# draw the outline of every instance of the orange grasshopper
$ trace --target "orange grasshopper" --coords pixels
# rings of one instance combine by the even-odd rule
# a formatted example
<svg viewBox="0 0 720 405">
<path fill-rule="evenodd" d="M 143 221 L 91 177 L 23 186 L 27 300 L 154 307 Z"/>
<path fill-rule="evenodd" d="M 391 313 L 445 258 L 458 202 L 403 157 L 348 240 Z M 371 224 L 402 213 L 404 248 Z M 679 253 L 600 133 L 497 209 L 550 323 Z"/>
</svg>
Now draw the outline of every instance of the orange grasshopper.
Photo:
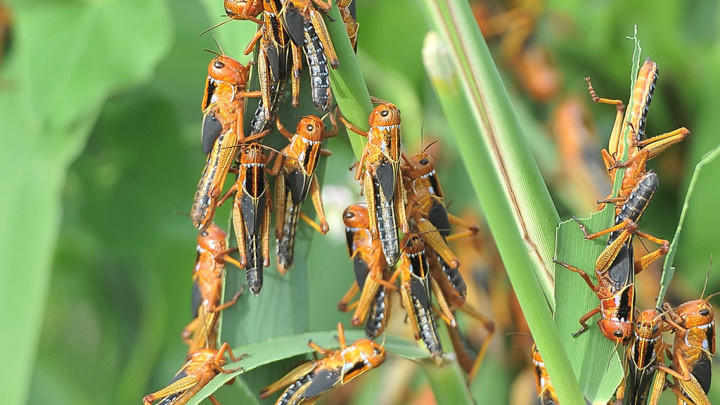
<svg viewBox="0 0 720 405">
<path fill-rule="evenodd" d="M 622 101 L 597 97 L 589 78 L 585 78 L 593 102 L 615 105 L 617 110 L 616 118 L 611 134 L 608 149 L 602 151 L 603 160 L 612 180 L 615 181 L 615 176 L 619 168 L 624 167 L 625 171 L 621 188 L 617 196 L 610 196 L 599 202 L 603 204 L 608 203 L 623 203 L 627 198 L 637 183 L 647 173 L 646 162 L 659 154 L 669 147 L 685 139 L 691 133 L 683 127 L 667 133 L 646 139 L 645 128 L 647 116 L 654 92 L 658 74 L 657 65 L 647 58 L 638 73 L 638 77 L 635 83 L 630 102 L 632 107 L 626 112 Z M 621 163 L 620 159 L 627 154 L 627 160 Z M 629 147 L 625 151 L 625 142 Z M 620 208 L 616 206 L 616 213 Z"/>
<path fill-rule="evenodd" d="M 626 375 L 617 392 L 616 400 L 631 404 L 656 404 L 665 383 L 665 373 L 657 370 L 660 366 L 664 366 L 664 358 L 667 348 L 662 339 L 662 333 L 668 329 L 663 326 L 662 314 L 656 309 L 649 309 L 637 314 L 634 330 L 634 338 L 632 344 L 628 346 L 625 356 L 626 370 Z"/>
<path fill-rule="evenodd" d="M 168 386 L 144 397 L 143 405 L 151 405 L 154 401 L 161 400 L 163 405 L 180 405 L 185 404 L 217 375 L 221 373 L 230 374 L 243 368 L 225 369 L 224 366 L 227 361 L 224 356 L 227 351 L 231 362 L 240 361 L 245 355 L 236 358 L 228 344 L 224 343 L 218 350 L 208 349 L 200 349 L 189 355 L 186 363 L 175 376 Z M 211 395 L 210 401 L 215 405 L 221 404 Z"/>
<path fill-rule="evenodd" d="M 358 326 L 367 319 L 366 332 L 369 337 L 375 338 L 383 331 L 389 318 L 390 307 L 386 287 L 377 282 L 378 279 L 388 280 L 391 275 L 384 257 L 380 240 L 376 234 L 372 234 L 369 229 L 369 218 L 367 206 L 358 204 L 350 204 L 343 213 L 343 219 L 345 226 L 349 256 L 353 261 L 356 281 L 343 297 L 338 305 L 338 309 L 344 312 L 350 310 L 353 305 L 357 306 L 352 318 L 352 325 Z M 361 290 L 361 296 L 355 304 L 348 306 L 348 302 Z"/>
<path fill-rule="evenodd" d="M 322 148 L 322 140 L 337 135 L 337 126 L 331 131 L 326 131 L 323 120 L 315 116 L 305 116 L 298 122 L 295 135 L 291 133 L 277 120 L 278 130 L 291 141 L 278 156 L 272 169 L 267 172 L 273 175 L 282 174 L 276 177 L 275 197 L 275 208 L 277 213 L 275 234 L 277 242 L 278 270 L 284 275 L 293 262 L 294 243 L 298 217 L 306 221 L 309 225 L 322 234 L 328 233 L 328 225 L 325 215 L 320 192 L 320 186 L 315 172 L 320 155 L 329 156 L 330 152 Z M 320 222 L 319 225 L 300 211 L 301 207 L 308 195 L 311 197 Z"/>
<path fill-rule="evenodd" d="M 331 6 L 330 1 L 326 2 L 321 0 L 280 0 L 283 5 L 282 17 L 282 24 L 296 46 L 303 48 L 310 71 L 312 100 L 314 105 L 318 110 L 325 111 L 329 110 L 331 98 L 328 64 L 334 69 L 339 66 L 339 61 L 321 14 L 313 5 L 317 6 L 324 12 L 329 11 Z M 295 93 L 293 99 L 295 104 Z"/>
<path fill-rule="evenodd" d="M 635 297 L 634 288 L 634 276 L 646 268 L 656 259 L 667 253 L 669 246 L 669 242 L 638 231 L 636 224 L 652 198 L 658 185 L 657 175 L 649 171 L 638 183 L 632 191 L 616 218 L 616 225 L 591 235 L 587 234 L 584 225 L 580 224 L 581 229 L 588 240 L 610 232 L 607 246 L 597 259 L 595 269 L 598 285 L 594 284 L 586 272 L 571 265 L 554 260 L 558 264 L 581 275 L 590 289 L 596 293 L 601 301 L 600 305 L 580 318 L 581 329 L 573 336 L 577 336 L 587 330 L 588 326 L 585 322 L 599 312 L 603 318 L 598 322 L 601 332 L 609 339 L 617 343 L 629 341 L 633 333 L 633 322 Z M 632 239 L 634 233 L 660 244 L 660 248 L 635 260 L 633 252 Z"/>
<path fill-rule="evenodd" d="M 535 377 L 538 396 L 542 405 L 558 405 L 559 401 L 544 364 L 544 362 L 539 352 L 535 343 L 533 343 L 531 351 L 534 375 Z"/>
<path fill-rule="evenodd" d="M 675 309 L 671 309 L 667 303 L 662 308 L 668 312 L 669 318 L 665 320 L 676 331 L 673 346 L 672 369 L 662 365 L 658 369 L 674 377 L 676 384 L 672 387 L 678 396 L 678 403 L 688 398 L 689 402 L 699 405 L 710 404 L 707 394 L 710 387 L 712 374 L 712 359 L 716 351 L 716 341 L 713 309 L 708 300 L 719 293 L 715 293 L 706 298 L 685 302 Z"/>
<path fill-rule="evenodd" d="M 453 285 L 457 299 L 454 304 L 459 307 L 464 303 L 467 293 L 467 287 L 458 269 L 459 261 L 447 244 L 448 241 L 477 234 L 478 228 L 447 212 L 444 201 L 444 194 L 435 170 L 434 162 L 431 156 L 425 153 L 430 144 L 421 152 L 408 159 L 404 156 L 406 164 L 400 166 L 407 196 L 406 212 L 410 214 L 419 230 L 424 241 L 431 246 L 434 253 L 428 256 L 440 267 L 445 274 L 447 281 Z M 450 235 L 450 223 L 467 228 L 465 231 Z"/>
<path fill-rule="evenodd" d="M 400 255 L 398 243 L 398 224 L 403 233 L 408 232 L 409 228 L 405 211 L 405 191 L 399 168 L 402 151 L 401 149 L 400 128 L 401 118 L 399 109 L 391 103 L 382 103 L 373 109 L 368 119 L 370 129 L 366 132 L 340 117 L 347 128 L 368 139 L 356 169 L 355 180 L 363 180 L 363 190 L 367 203 L 370 219 L 370 229 L 372 233 L 378 233 L 381 239 L 384 253 L 389 265 L 394 266 Z"/>
<path fill-rule="evenodd" d="M 400 277 L 400 286 L 401 302 L 407 313 L 416 340 L 422 339 L 432 358 L 438 365 L 442 363 L 443 349 L 438 335 L 437 326 L 432 312 L 431 297 L 431 291 L 435 294 L 442 316 L 446 323 L 452 327 L 456 327 L 457 323 L 440 288 L 434 278 L 430 277 L 429 267 L 425 251 L 425 245 L 421 237 L 414 233 L 407 233 L 403 239 L 402 243 L 404 247 L 397 269 L 389 281 L 377 280 L 376 281 L 393 289 L 398 289 L 392 284 Z"/>
<path fill-rule="evenodd" d="M 250 64 L 243 65 L 227 55 L 218 55 L 209 64 L 204 96 L 202 106 L 204 114 L 202 130 L 202 147 L 208 157 L 195 194 L 191 211 L 191 217 L 196 227 L 201 231 L 205 231 L 213 220 L 217 200 L 221 193 L 229 170 L 235 158 L 236 152 L 235 145 L 241 142 L 259 138 L 265 135 L 265 133 L 258 134 L 245 138 L 243 131 L 243 122 L 242 117 L 245 105 L 245 97 L 258 97 L 260 92 L 247 92 L 246 89 Z"/>
<path fill-rule="evenodd" d="M 215 224 L 211 224 L 206 231 L 198 233 L 197 257 L 193 275 L 192 314 L 194 318 L 183 330 L 181 335 L 189 347 L 189 355 L 202 348 L 215 348 L 216 334 L 215 328 L 219 312 L 237 302 L 242 290 L 235 295 L 232 300 L 220 305 L 222 291 L 225 263 L 232 263 L 240 268 L 240 264 L 228 254 L 236 249 L 228 250 L 226 244 L 227 233 Z"/>
<path fill-rule="evenodd" d="M 263 268 L 269 266 L 269 234 L 271 198 L 265 172 L 267 159 L 262 149 L 264 147 L 256 142 L 240 147 L 239 168 L 237 181 L 228 191 L 218 203 L 219 206 L 235 192 L 232 211 L 234 228 L 238 244 L 240 266 L 245 268 L 248 285 L 256 297 L 262 288 L 263 282 Z"/>
<path fill-rule="evenodd" d="M 323 349 L 310 340 L 309 346 L 326 357 L 316 360 L 301 365 L 276 382 L 262 389 L 259 397 L 263 399 L 284 387 L 290 385 L 277 400 L 275 405 L 294 405 L 307 401 L 307 403 L 315 403 L 320 395 L 328 391 L 337 385 L 344 385 L 360 375 L 381 365 L 385 360 L 386 354 L 383 346 L 367 339 L 361 339 L 350 345 L 346 344 L 343 326 L 338 322 L 338 337 L 340 344 L 340 350 Z"/>
</svg>

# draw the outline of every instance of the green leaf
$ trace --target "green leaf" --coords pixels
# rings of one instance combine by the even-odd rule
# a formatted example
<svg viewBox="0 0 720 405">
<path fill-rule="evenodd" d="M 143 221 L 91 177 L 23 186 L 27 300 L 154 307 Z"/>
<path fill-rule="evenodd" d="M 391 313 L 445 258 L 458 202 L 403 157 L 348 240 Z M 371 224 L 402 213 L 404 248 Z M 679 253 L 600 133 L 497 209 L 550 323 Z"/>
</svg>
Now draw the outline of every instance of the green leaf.
<svg viewBox="0 0 720 405">
<path fill-rule="evenodd" d="M 269 339 L 263 342 L 250 344 L 233 349 L 235 355 L 247 354 L 246 358 L 236 363 L 230 363 L 225 366 L 226 370 L 240 367 L 244 368 L 229 374 L 220 374 L 194 396 L 187 404 L 194 405 L 199 403 L 234 377 L 268 364 L 300 355 L 312 353 L 313 349 L 308 346 L 308 341 L 311 340 L 321 347 L 335 349 L 339 347 L 337 336 L 337 331 L 328 331 L 324 332 L 312 332 L 278 338 Z M 393 336 L 387 336 L 385 343 L 386 352 L 409 360 L 418 361 L 429 358 L 427 351 L 421 348 L 414 342 Z M 363 330 L 346 331 L 346 341 L 351 342 L 366 338 Z"/>
<path fill-rule="evenodd" d="M 14 8 L 13 47 L 3 71 L 3 80 L 10 84 L 10 90 L 0 91 L 0 122 L 4 123 L 0 149 L 0 180 L 3 184 L 5 196 L 0 203 L 0 209 L 11 214 L 4 226 L 17 231 L 4 233 L 0 240 L 0 268 L 15 270 L 0 272 L 0 305 L 7 309 L 23 303 L 23 311 L 2 311 L 0 323 L 13 326 L 13 333 L 22 338 L 0 350 L 5 366 L 0 374 L 1 388 L 6 404 L 25 403 L 44 311 L 50 276 L 50 264 L 60 221 L 61 193 L 68 165 L 81 151 L 105 100 L 112 94 L 146 78 L 170 45 L 170 26 L 164 1 L 134 1 L 72 2 L 37 1 L 17 3 Z"/>
<path fill-rule="evenodd" d="M 555 312 L 555 323 L 558 328 L 562 342 L 572 363 L 573 370 L 587 399 L 594 403 L 605 402 L 612 396 L 623 375 L 622 367 L 615 349 L 615 345 L 602 335 L 595 324 L 598 315 L 588 321 L 589 330 L 574 339 L 571 334 L 580 329 L 579 318 L 599 304 L 597 297 L 579 275 L 558 265 L 556 271 L 556 296 L 557 308 Z M 606 246 L 607 236 L 591 240 L 585 240 L 577 223 L 572 220 L 561 222 L 557 232 L 556 258 L 560 261 L 568 263 L 587 272 L 594 279 L 595 260 Z M 595 232 L 607 228 L 613 222 L 614 208 L 608 205 L 604 210 L 580 221 L 587 226 L 589 232 Z M 544 359 L 545 354 L 541 352 Z"/>
</svg>

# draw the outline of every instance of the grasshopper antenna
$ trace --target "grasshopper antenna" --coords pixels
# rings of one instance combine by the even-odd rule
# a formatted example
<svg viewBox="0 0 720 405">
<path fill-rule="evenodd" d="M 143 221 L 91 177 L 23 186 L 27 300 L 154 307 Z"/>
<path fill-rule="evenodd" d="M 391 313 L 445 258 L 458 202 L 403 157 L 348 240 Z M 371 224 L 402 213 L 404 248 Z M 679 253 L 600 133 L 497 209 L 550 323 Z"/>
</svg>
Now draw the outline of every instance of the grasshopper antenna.
<svg viewBox="0 0 720 405">
<path fill-rule="evenodd" d="M 701 295 L 701 300 L 704 295 L 706 290 L 707 285 L 712 264 L 713 256 L 711 253 L 709 263 L 705 278 L 704 283 L 703 289 Z"/>
<path fill-rule="evenodd" d="M 219 23 L 214 25 L 200 33 L 198 36 L 198 38 L 203 36 L 205 34 L 216 28 L 217 28 L 229 22 L 230 21 L 232 21 L 232 18 L 228 18 L 228 19 Z"/>
</svg>

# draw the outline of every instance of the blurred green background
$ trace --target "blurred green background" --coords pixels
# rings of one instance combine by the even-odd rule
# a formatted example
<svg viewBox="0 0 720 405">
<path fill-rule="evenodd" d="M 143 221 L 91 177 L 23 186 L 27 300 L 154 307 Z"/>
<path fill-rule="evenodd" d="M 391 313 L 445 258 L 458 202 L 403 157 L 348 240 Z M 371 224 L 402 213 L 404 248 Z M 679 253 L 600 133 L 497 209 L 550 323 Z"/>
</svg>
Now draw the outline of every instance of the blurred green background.
<svg viewBox="0 0 720 405">
<path fill-rule="evenodd" d="M 232 22 L 200 38 L 197 34 L 222 20 L 221 0 L 183 2 L 146 1 L 41 1 L 13 2 L 12 39 L 0 69 L 0 182 L 5 186 L 0 211 L 6 213 L 0 245 L 0 323 L 4 326 L 0 356 L 8 362 L 0 370 L 0 392 L 12 393 L 6 403 L 139 403 L 143 395 L 163 387 L 184 361 L 185 349 L 178 333 L 189 320 L 190 288 L 196 233 L 188 218 L 177 213 L 188 212 L 204 160 L 199 141 L 203 85 L 211 55 L 201 49 L 216 49 L 211 36 L 216 36 L 227 53 L 238 58 L 249 37 L 231 34 L 234 25 L 253 26 L 247 22 Z M 599 96 L 628 100 L 630 78 L 633 23 L 637 25 L 643 53 L 658 63 L 660 75 L 646 130 L 650 136 L 684 126 L 692 131 L 691 137 L 649 164 L 660 175 L 661 187 L 641 226 L 651 234 L 671 240 L 692 168 L 703 154 L 720 143 L 716 96 L 720 93 L 720 46 L 718 28 L 720 12 L 716 1 L 558 1 L 516 3 L 472 2 L 486 34 L 496 31 L 489 41 L 561 216 L 589 214 L 592 200 L 605 196 L 588 194 L 568 180 L 570 171 L 553 135 L 553 112 L 565 99 L 576 97 L 590 112 L 599 139 L 585 159 L 590 166 L 596 163 L 615 116 L 612 107 L 591 104 L 582 77 L 591 76 Z M 468 181 L 422 66 L 420 51 L 427 24 L 413 1 L 361 0 L 357 10 L 360 24 L 358 59 L 372 95 L 395 102 L 403 112 L 403 148 L 413 154 L 431 139 L 442 140 L 432 149 L 452 212 L 480 211 L 468 190 Z M 332 233 L 313 239 L 302 319 L 289 319 L 294 301 L 263 300 L 265 311 L 279 313 L 278 322 L 294 323 L 291 329 L 333 330 L 339 320 L 349 325 L 349 318 L 334 308 L 353 279 L 339 217 L 346 204 L 362 200 L 348 170 L 354 159 L 344 136 L 331 141 L 323 190 Z M 508 352 L 522 337 L 504 335 L 518 329 L 509 319 L 508 283 L 497 270 L 473 275 L 493 304 L 481 310 L 512 329 L 500 329 L 472 391 L 484 403 L 530 403 L 535 389 L 516 354 Z M 695 192 L 676 259 L 677 272 L 668 298 L 674 304 L 699 296 L 710 255 L 720 253 L 718 213 L 720 162 L 708 165 Z M 391 358 L 386 366 L 333 395 L 327 402 L 352 403 L 433 403 L 420 368 L 411 362 Z M 548 56 L 559 83 L 549 96 L 536 97 L 523 83 L 519 55 L 539 46 Z M 641 306 L 650 305 L 660 275 L 655 267 L 639 278 Z M 256 336 L 263 335 L 264 324 L 250 321 L 236 327 Z M 712 271 L 708 291 L 720 290 L 720 272 Z M 269 268 L 264 295 L 280 277 Z M 512 46 L 514 35 L 527 30 L 531 35 Z M 720 398 L 720 384 L 711 387 L 711 400 Z M 396 306 L 393 317 L 402 324 L 402 310 Z M 293 128 L 293 111 L 285 125 Z M 256 298 L 245 295 L 239 305 Z M 276 371 L 264 381 L 282 376 Z"/>
</svg>

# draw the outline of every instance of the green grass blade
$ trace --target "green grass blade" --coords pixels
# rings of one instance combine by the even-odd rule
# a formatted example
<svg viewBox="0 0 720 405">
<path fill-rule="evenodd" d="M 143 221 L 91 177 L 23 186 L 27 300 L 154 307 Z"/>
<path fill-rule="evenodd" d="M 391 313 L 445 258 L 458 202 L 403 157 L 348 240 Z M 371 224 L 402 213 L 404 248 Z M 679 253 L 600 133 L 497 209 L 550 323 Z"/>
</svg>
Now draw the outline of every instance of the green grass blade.
<svg viewBox="0 0 720 405">
<path fill-rule="evenodd" d="M 515 224 L 512 228 L 524 238 L 527 252 L 547 297 L 553 307 L 553 267 L 551 261 L 554 241 L 552 237 L 559 218 L 537 166 L 524 139 L 508 96 L 469 6 L 464 2 L 453 0 L 425 0 L 423 4 L 433 30 L 437 32 L 447 51 L 446 56 L 425 57 L 426 68 L 433 69 L 428 65 L 451 62 L 458 81 L 458 90 L 472 113 L 462 121 L 475 121 L 474 125 L 466 128 L 478 129 L 477 132 L 466 130 L 454 132 L 470 174 L 475 172 L 469 163 L 480 159 L 472 155 L 479 147 L 487 150 L 494 174 L 501 185 L 495 198 L 501 197 L 512 208 L 511 217 Z"/>
<path fill-rule="evenodd" d="M 700 161 L 696 165 L 688 187 L 680 217 L 669 251 L 665 258 L 663 266 L 663 271 L 661 279 L 661 288 L 656 303 L 657 308 L 661 307 L 668 287 L 672 279 L 675 269 L 673 265 L 674 260 L 686 215 L 691 205 L 691 199 L 699 178 L 702 172 L 704 166 L 714 161 L 720 154 L 720 145 L 704 155 Z"/>
<path fill-rule="evenodd" d="M 465 165 L 479 199 L 530 328 L 545 359 L 548 370 L 562 402 L 583 403 L 582 395 L 557 331 L 553 326 L 550 308 L 542 303 L 554 301 L 552 260 L 555 228 L 559 219 L 537 167 L 522 137 L 504 88 L 468 5 L 464 2 L 427 0 L 422 3 L 431 26 L 439 35 L 430 34 L 426 40 L 423 59 L 441 105 L 455 137 Z"/>
<path fill-rule="evenodd" d="M 221 374 L 215 378 L 188 402 L 189 405 L 199 404 L 203 400 L 233 378 L 241 374 L 249 372 L 263 366 L 299 355 L 308 354 L 314 351 L 307 345 L 310 339 L 323 348 L 338 348 L 337 331 L 326 331 L 324 332 L 312 332 L 289 336 L 269 339 L 263 342 L 255 343 L 232 349 L 236 357 L 247 352 L 248 357 L 236 363 L 226 364 L 226 368 L 231 369 L 243 366 L 244 370 L 239 370 L 229 374 Z M 427 351 L 420 347 L 414 342 L 393 336 L 387 336 L 385 343 L 385 349 L 388 354 L 397 356 L 414 361 L 421 361 L 429 358 Z M 346 339 L 349 343 L 365 337 L 364 331 L 356 330 L 346 331 Z"/>
<path fill-rule="evenodd" d="M 474 402 L 468 391 L 465 381 L 465 377 L 456 360 L 445 363 L 443 367 L 439 367 L 432 362 L 427 361 L 423 365 L 423 369 L 427 376 L 433 391 L 437 404 L 441 405 L 470 404 Z"/>
<path fill-rule="evenodd" d="M 67 168 L 82 150 L 105 100 L 112 94 L 147 77 L 170 45 L 170 30 L 168 12 L 161 1 L 49 2 L 16 2 L 13 8 L 12 47 L 2 64 L 4 89 L 0 93 L 0 120 L 2 127 L 0 150 L 0 180 L 4 187 L 0 209 L 9 214 L 4 224 L 6 230 L 0 241 L 0 324 L 10 325 L 8 339 L 14 343 L 3 345 L 0 353 L 5 365 L 0 373 L 0 391 L 6 404 L 26 403 L 50 283 L 51 267 L 61 220 L 62 194 Z M 23 310 L 17 310 L 20 302 Z"/>
</svg>

